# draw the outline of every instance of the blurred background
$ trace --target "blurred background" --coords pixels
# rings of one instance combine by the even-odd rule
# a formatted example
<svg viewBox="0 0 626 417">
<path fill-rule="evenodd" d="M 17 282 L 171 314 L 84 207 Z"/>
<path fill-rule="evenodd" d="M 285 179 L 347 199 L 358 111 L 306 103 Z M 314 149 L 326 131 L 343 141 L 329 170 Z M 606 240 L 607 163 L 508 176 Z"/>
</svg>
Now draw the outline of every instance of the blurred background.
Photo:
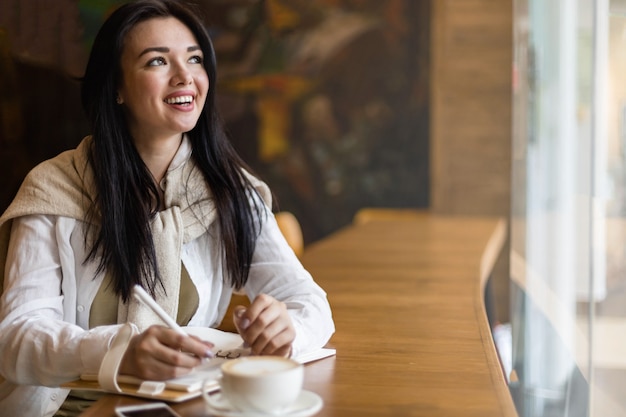
<svg viewBox="0 0 626 417">
<path fill-rule="evenodd" d="M 218 55 L 218 102 L 231 139 L 242 156 L 270 186 L 276 195 L 276 210 L 292 211 L 302 225 L 305 243 L 314 241 L 349 223 L 360 206 L 427 207 L 429 200 L 429 1 L 383 0 L 190 0 L 206 23 Z M 6 208 L 26 172 L 37 163 L 75 146 L 89 131 L 80 107 L 78 82 L 86 63 L 91 43 L 104 18 L 123 0 L 3 0 L 0 4 L 0 150 L 0 212 Z"/>
</svg>

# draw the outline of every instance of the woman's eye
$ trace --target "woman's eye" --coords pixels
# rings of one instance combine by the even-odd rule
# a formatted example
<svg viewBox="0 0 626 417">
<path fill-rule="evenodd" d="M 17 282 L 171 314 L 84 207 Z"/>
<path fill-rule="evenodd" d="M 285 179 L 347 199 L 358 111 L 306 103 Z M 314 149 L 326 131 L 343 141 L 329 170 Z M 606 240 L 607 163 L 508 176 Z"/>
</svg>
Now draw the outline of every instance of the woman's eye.
<svg viewBox="0 0 626 417">
<path fill-rule="evenodd" d="M 200 56 L 192 56 L 189 60 L 190 63 L 201 64 L 203 62 L 203 58 Z"/>
<path fill-rule="evenodd" d="M 166 63 L 164 58 L 162 57 L 156 57 L 158 58 L 154 58 L 149 61 L 148 61 L 147 65 L 150 66 L 156 66 L 165 65 Z"/>
</svg>

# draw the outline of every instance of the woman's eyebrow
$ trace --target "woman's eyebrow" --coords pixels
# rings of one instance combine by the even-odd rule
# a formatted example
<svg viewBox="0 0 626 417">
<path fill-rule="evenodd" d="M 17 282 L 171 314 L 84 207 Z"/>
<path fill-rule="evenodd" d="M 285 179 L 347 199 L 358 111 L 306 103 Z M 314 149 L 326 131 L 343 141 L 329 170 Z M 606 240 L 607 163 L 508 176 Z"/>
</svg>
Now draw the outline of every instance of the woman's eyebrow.
<svg viewBox="0 0 626 417">
<path fill-rule="evenodd" d="M 139 54 L 139 58 L 140 57 L 150 52 L 155 52 L 166 53 L 170 51 L 170 49 L 166 47 L 150 47 L 145 49 Z"/>
<path fill-rule="evenodd" d="M 150 47 L 145 49 L 139 54 L 139 58 L 140 57 L 150 52 L 155 52 L 166 53 L 170 52 L 170 48 L 166 47 Z M 187 49 L 188 52 L 196 51 L 201 49 L 199 45 L 192 45 L 194 46 L 189 46 Z"/>
</svg>

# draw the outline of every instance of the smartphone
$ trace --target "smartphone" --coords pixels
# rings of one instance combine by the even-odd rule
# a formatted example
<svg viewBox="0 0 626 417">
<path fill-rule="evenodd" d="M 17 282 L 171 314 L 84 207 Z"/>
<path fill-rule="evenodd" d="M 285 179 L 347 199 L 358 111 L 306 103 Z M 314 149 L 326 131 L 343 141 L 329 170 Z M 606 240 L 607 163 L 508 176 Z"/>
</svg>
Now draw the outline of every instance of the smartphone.
<svg viewBox="0 0 626 417">
<path fill-rule="evenodd" d="M 152 403 L 115 407 L 115 412 L 118 417 L 182 417 L 165 403 L 160 402 L 156 402 Z"/>
</svg>

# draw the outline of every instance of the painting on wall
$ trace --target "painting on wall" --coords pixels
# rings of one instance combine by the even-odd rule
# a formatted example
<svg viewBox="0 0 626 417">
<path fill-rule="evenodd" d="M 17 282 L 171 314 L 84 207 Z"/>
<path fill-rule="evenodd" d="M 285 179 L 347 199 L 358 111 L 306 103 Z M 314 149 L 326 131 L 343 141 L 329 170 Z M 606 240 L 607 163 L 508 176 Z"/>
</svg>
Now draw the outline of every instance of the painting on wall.
<svg viewBox="0 0 626 417">
<path fill-rule="evenodd" d="M 428 86 L 429 0 L 184 0 L 197 7 L 213 39 L 218 59 L 218 96 L 221 113 L 235 146 L 254 171 L 269 184 L 275 195 L 275 210 L 292 211 L 301 222 L 306 242 L 314 241 L 349 223 L 360 207 L 426 207 L 428 203 Z M 21 128 L 9 127 L 3 115 L 0 141 L 3 151 L 27 145 L 29 149 L 41 149 L 34 158 L 40 160 L 52 156 L 61 148 L 73 147 L 87 132 L 78 100 L 78 81 L 92 40 L 104 17 L 123 1 L 109 0 L 58 0 L 53 5 L 41 0 L 8 0 L 0 8 L 1 41 L 7 51 L 2 57 L 2 67 L 13 71 L 21 99 L 2 98 L 0 108 L 6 114 L 6 103 L 23 103 L 22 79 L 26 66 L 40 73 L 41 85 L 29 92 L 31 103 L 39 103 L 35 116 L 22 111 Z M 48 44 L 41 45 L 36 42 L 44 37 Z"/>
</svg>

